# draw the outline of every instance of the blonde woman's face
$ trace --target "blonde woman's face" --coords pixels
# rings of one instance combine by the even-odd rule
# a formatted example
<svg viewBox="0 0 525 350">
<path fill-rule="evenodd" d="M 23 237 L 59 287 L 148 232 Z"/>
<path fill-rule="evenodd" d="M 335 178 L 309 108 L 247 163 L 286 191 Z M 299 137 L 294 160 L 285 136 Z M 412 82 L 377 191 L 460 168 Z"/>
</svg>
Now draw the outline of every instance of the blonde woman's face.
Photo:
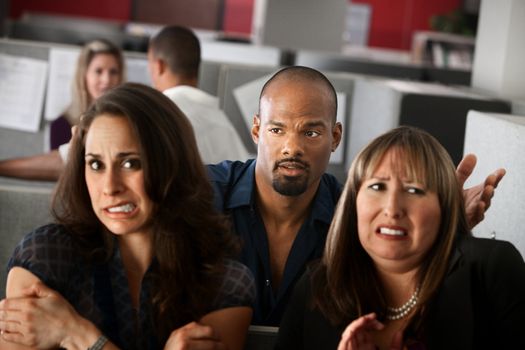
<svg viewBox="0 0 525 350">
<path fill-rule="evenodd" d="M 88 66 L 85 77 L 87 90 L 92 101 L 97 99 L 101 96 L 108 90 L 118 85 L 121 81 L 122 72 L 120 70 L 117 58 L 111 54 L 101 53 L 95 55 Z"/>
<path fill-rule="evenodd" d="M 402 153 L 389 151 L 385 155 L 372 175 L 364 180 L 357 194 L 357 211 L 359 240 L 378 268 L 393 269 L 401 272 L 411 270 L 418 267 L 422 260 L 433 244 L 438 234 L 441 218 L 441 211 L 437 194 L 416 181 L 407 177 L 402 170 L 403 158 Z"/>
</svg>

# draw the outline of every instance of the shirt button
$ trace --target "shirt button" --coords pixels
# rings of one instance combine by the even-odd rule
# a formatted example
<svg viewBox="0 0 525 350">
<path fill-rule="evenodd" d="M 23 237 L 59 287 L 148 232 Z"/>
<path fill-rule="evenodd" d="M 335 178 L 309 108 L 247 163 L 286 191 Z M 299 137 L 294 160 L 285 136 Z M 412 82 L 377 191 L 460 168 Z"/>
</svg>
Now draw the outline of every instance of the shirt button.
<svg viewBox="0 0 525 350">
<path fill-rule="evenodd" d="M 265 282 L 266 284 L 266 286 L 270 286 L 270 280 L 267 279 Z"/>
</svg>

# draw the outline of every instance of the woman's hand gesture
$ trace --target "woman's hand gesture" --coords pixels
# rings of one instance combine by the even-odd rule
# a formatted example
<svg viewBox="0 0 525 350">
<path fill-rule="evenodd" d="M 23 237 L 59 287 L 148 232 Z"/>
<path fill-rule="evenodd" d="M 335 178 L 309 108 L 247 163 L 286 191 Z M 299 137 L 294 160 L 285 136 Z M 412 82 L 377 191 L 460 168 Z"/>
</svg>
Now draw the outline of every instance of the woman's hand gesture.
<svg viewBox="0 0 525 350">
<path fill-rule="evenodd" d="M 359 318 L 350 323 L 342 334 L 341 340 L 338 346 L 338 350 L 377 350 L 378 348 L 373 341 L 371 332 L 382 330 L 385 326 L 376 319 L 376 313 L 370 313 Z M 397 332 L 394 336 L 390 348 L 392 350 L 402 350 L 402 332 Z"/>
</svg>

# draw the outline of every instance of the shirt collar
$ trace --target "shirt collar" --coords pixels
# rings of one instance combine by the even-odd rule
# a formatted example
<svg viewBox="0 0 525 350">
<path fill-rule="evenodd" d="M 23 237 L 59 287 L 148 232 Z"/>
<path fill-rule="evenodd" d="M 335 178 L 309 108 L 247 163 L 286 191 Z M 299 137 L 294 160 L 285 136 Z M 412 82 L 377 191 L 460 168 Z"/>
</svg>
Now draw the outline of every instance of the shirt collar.
<svg viewBox="0 0 525 350">
<path fill-rule="evenodd" d="M 171 99 L 184 98 L 186 99 L 202 105 L 207 105 L 214 108 L 219 108 L 219 102 L 218 98 L 207 93 L 197 88 L 187 85 L 179 85 L 167 89 L 162 92 Z"/>
<path fill-rule="evenodd" d="M 231 209 L 243 206 L 254 206 L 255 169 L 256 161 L 253 161 L 237 181 L 237 185 L 233 189 L 231 193 L 226 208 Z M 320 221 L 330 225 L 335 210 L 335 206 L 337 201 L 325 180 L 325 175 L 323 175 L 319 184 L 318 190 L 313 200 L 313 204 L 310 217 L 312 221 Z"/>
</svg>

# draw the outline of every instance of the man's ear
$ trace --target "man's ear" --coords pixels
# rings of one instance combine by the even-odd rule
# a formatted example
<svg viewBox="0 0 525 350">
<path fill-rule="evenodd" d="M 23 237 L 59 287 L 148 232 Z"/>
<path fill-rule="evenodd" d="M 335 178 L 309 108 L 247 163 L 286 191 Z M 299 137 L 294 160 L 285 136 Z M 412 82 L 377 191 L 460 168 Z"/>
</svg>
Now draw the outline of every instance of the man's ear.
<svg viewBox="0 0 525 350">
<path fill-rule="evenodd" d="M 253 118 L 253 124 L 251 130 L 251 135 L 253 140 L 255 144 L 258 144 L 260 128 L 260 118 L 256 113 Z"/>
<path fill-rule="evenodd" d="M 155 59 L 155 64 L 157 73 L 159 76 L 163 74 L 166 70 L 167 69 L 167 65 L 165 61 L 161 59 Z"/>
<path fill-rule="evenodd" d="M 336 122 L 334 126 L 333 125 L 332 134 L 333 138 L 332 145 L 332 152 L 334 152 L 336 150 L 340 143 L 342 138 L 342 126 L 340 122 Z"/>
</svg>

